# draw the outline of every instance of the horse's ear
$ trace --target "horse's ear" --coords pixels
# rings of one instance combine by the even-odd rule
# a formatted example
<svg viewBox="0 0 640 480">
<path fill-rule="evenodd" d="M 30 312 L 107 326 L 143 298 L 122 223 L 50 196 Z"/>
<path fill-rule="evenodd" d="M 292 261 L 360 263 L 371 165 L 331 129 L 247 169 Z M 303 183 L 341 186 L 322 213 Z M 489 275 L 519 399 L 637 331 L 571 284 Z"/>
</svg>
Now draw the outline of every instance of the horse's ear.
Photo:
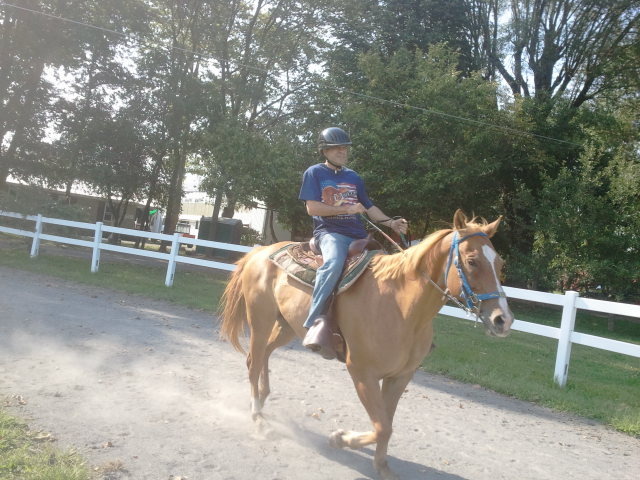
<svg viewBox="0 0 640 480">
<path fill-rule="evenodd" d="M 498 219 L 491 223 L 487 225 L 483 228 L 483 232 L 486 233 L 489 238 L 493 237 L 493 236 L 496 232 L 500 223 L 504 216 L 500 216 Z"/>
<path fill-rule="evenodd" d="M 455 230 L 461 230 L 466 228 L 467 226 L 467 218 L 463 211 L 459 209 L 455 211 L 453 222 L 453 226 Z"/>
</svg>

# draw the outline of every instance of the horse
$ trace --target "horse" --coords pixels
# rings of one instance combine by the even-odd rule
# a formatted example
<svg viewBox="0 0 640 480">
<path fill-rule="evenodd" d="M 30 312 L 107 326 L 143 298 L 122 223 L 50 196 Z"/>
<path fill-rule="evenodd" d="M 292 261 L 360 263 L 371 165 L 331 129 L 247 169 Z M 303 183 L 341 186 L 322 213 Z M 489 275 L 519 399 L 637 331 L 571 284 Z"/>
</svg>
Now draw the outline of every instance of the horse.
<svg viewBox="0 0 640 480">
<path fill-rule="evenodd" d="M 387 454 L 394 416 L 399 399 L 416 370 L 432 348 L 433 332 L 432 319 L 448 299 L 453 299 L 475 313 L 485 326 L 488 334 L 501 337 L 507 336 L 514 319 L 499 280 L 503 262 L 490 241 L 503 217 L 493 222 L 471 220 L 459 209 L 454 215 L 453 228 L 437 231 L 401 253 L 376 255 L 354 285 L 336 296 L 332 308 L 346 346 L 345 363 L 358 395 L 373 425 L 373 430 L 366 433 L 340 430 L 331 433 L 329 443 L 336 448 L 349 447 L 355 449 L 376 443 L 373 465 L 383 480 L 398 479 L 388 465 Z M 263 407 L 270 392 L 268 360 L 273 351 L 306 334 L 303 324 L 309 309 L 311 288 L 290 277 L 268 257 L 288 243 L 282 242 L 273 245 L 256 248 L 239 260 L 222 297 L 220 334 L 238 351 L 245 353 L 239 337 L 249 326 L 249 350 L 246 361 L 251 388 L 251 414 L 259 429 L 264 426 Z"/>
</svg>

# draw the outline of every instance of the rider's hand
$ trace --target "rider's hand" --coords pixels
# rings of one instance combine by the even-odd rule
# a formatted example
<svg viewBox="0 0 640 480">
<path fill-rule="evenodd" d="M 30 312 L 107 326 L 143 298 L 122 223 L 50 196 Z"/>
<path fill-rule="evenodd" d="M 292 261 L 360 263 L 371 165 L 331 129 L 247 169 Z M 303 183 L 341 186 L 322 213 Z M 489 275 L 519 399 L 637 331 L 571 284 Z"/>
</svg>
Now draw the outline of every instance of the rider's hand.
<svg viewBox="0 0 640 480">
<path fill-rule="evenodd" d="M 402 234 L 406 234 L 408 230 L 408 222 L 403 218 L 399 218 L 391 221 L 389 226 L 395 231 Z"/>
<path fill-rule="evenodd" d="M 365 207 L 360 203 L 355 203 L 357 204 L 348 205 L 347 208 L 347 214 L 352 215 L 363 213 L 367 211 Z"/>
</svg>

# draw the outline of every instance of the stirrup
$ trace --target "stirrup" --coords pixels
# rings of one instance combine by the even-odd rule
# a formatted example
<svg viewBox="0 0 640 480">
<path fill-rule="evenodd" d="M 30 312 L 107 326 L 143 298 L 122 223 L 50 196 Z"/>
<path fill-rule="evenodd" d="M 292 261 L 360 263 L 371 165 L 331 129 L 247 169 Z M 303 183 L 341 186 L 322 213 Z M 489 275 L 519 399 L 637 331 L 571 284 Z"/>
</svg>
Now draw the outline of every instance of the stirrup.
<svg viewBox="0 0 640 480">
<path fill-rule="evenodd" d="M 325 359 L 330 360 L 336 358 L 336 353 L 333 346 L 333 334 L 326 316 L 322 315 L 315 320 L 313 326 L 309 328 L 304 338 L 302 343 L 304 347 L 316 353 L 318 353 Z"/>
</svg>

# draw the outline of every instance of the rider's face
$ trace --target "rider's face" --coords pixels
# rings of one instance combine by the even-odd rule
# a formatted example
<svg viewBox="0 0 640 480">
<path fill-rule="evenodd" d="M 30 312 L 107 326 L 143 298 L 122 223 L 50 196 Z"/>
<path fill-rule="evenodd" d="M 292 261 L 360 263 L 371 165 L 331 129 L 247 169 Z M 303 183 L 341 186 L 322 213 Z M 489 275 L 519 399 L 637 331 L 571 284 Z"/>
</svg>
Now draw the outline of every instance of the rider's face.
<svg viewBox="0 0 640 480">
<path fill-rule="evenodd" d="M 334 165 L 341 167 L 345 166 L 348 160 L 349 150 L 349 146 L 337 146 L 323 149 L 323 153 L 326 158 Z"/>
</svg>

